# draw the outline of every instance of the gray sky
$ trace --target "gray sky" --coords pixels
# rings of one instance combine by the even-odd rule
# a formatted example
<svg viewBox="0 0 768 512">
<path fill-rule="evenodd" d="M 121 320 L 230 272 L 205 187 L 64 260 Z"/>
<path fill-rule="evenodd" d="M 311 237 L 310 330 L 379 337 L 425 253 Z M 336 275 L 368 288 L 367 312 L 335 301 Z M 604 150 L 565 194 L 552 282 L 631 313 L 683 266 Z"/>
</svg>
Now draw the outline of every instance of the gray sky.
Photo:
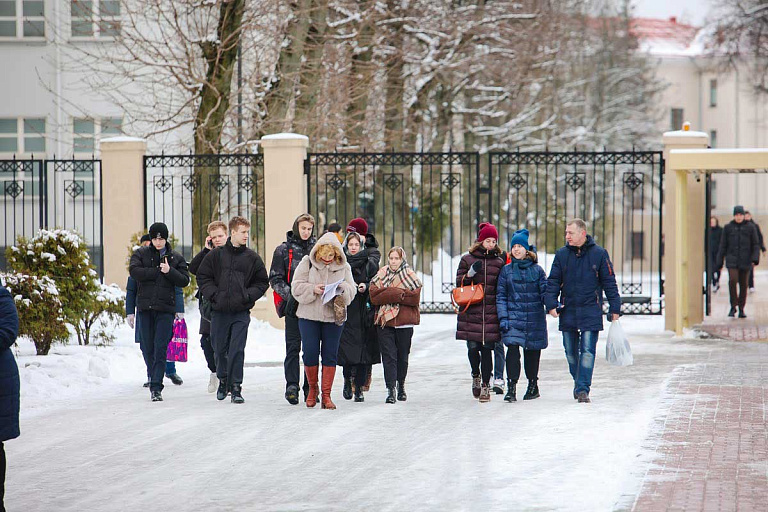
<svg viewBox="0 0 768 512">
<path fill-rule="evenodd" d="M 682 22 L 686 22 L 698 25 L 702 24 L 707 13 L 708 8 L 713 4 L 713 0 L 634 0 L 635 9 L 634 16 L 643 17 L 666 18 L 673 16 L 677 16 L 678 20 Z"/>
</svg>

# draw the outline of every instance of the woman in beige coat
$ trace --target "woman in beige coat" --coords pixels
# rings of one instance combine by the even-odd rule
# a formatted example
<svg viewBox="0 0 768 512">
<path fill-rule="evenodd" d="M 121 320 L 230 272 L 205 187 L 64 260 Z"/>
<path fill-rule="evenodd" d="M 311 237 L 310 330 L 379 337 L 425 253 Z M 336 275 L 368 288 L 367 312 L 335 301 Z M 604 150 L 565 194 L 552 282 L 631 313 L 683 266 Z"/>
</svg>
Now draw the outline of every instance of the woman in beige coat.
<svg viewBox="0 0 768 512">
<path fill-rule="evenodd" d="M 317 242 L 308 256 L 304 257 L 296 270 L 292 283 L 291 292 L 298 303 L 297 314 L 302 341 L 305 370 L 310 387 L 306 402 L 307 407 L 315 407 L 318 388 L 318 365 L 322 353 L 322 409 L 336 409 L 330 397 L 333 382 L 336 370 L 338 348 L 346 316 L 346 309 L 352 301 L 356 293 L 356 285 L 340 243 L 334 233 L 326 233 Z M 334 285 L 336 290 L 331 293 Z"/>
</svg>

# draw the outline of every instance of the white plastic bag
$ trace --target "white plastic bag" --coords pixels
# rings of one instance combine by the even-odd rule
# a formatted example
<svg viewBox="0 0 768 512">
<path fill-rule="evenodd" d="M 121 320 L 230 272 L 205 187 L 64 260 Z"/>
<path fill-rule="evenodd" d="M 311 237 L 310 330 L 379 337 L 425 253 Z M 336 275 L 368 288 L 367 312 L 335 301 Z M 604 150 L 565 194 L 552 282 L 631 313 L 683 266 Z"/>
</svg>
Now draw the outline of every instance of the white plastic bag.
<svg viewBox="0 0 768 512">
<path fill-rule="evenodd" d="M 628 366 L 633 364 L 633 358 L 628 339 L 623 328 L 618 320 L 613 320 L 609 328 L 606 349 L 606 359 L 609 364 L 619 366 Z"/>
</svg>

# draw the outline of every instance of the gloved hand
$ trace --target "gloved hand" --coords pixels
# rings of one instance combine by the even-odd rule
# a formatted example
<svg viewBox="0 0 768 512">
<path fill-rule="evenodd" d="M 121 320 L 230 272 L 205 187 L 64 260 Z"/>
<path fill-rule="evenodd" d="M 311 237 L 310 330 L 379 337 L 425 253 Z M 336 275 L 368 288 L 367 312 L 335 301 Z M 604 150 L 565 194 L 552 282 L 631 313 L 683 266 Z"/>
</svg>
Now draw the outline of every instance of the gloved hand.
<svg viewBox="0 0 768 512">
<path fill-rule="evenodd" d="M 184 318 L 184 314 L 182 313 L 176 313 L 175 317 L 180 320 Z"/>
<path fill-rule="evenodd" d="M 475 275 L 482 270 L 482 262 L 480 261 L 476 261 L 470 268 L 467 273 L 467 277 L 471 278 Z"/>
<path fill-rule="evenodd" d="M 500 321 L 500 327 L 501 331 L 506 333 L 507 332 L 509 331 L 509 324 L 508 320 L 505 319 Z"/>
<path fill-rule="evenodd" d="M 132 329 L 136 328 L 135 327 L 135 314 L 128 314 L 126 318 L 127 322 Z"/>
</svg>

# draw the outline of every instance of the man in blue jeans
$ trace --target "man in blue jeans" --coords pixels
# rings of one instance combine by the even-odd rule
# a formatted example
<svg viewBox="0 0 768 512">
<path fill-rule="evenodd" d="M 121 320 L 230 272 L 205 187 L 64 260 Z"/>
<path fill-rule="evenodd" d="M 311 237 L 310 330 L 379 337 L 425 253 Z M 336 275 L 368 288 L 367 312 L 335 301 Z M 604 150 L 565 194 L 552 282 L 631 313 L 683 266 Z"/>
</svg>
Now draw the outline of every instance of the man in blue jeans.
<svg viewBox="0 0 768 512">
<path fill-rule="evenodd" d="M 574 380 L 573 396 L 580 403 L 588 403 L 594 365 L 596 347 L 599 331 L 603 330 L 602 311 L 603 291 L 608 300 L 610 321 L 616 320 L 620 317 L 621 301 L 612 264 L 608 252 L 597 244 L 587 232 L 586 223 L 577 217 L 566 224 L 566 245 L 556 252 L 547 284 L 544 304 L 552 317 L 559 318 L 559 329 L 562 333 L 564 346 L 570 372 Z"/>
</svg>

